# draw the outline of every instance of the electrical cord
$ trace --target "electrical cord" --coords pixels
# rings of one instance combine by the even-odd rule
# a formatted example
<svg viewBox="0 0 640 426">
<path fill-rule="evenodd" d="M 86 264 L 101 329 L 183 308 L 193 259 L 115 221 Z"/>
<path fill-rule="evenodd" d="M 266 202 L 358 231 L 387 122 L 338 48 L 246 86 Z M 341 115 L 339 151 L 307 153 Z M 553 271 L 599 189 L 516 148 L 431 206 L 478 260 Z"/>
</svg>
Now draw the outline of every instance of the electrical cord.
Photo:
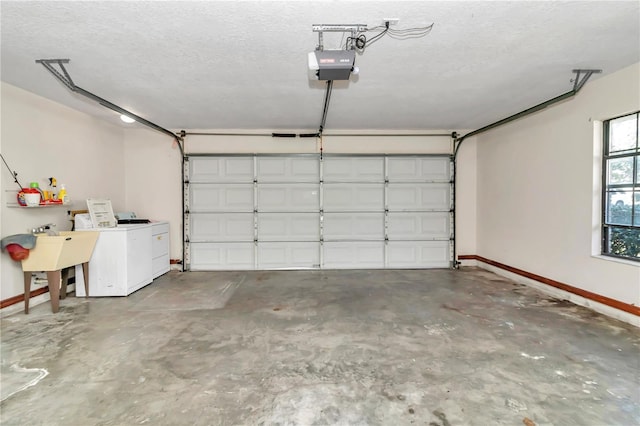
<svg viewBox="0 0 640 426">
<path fill-rule="evenodd" d="M 369 40 L 366 41 L 365 46 L 366 47 L 370 46 L 371 45 L 382 38 L 384 35 L 388 33 L 389 29 L 387 27 L 386 29 L 376 35 Z"/>
<path fill-rule="evenodd" d="M 412 29 L 400 30 L 393 30 L 389 31 L 389 37 L 400 40 L 403 40 L 413 38 L 420 38 L 425 36 L 430 33 L 433 27 L 433 24 L 430 26 Z"/>
<path fill-rule="evenodd" d="M 431 30 L 434 25 L 435 24 L 431 24 L 423 27 L 418 27 L 402 29 L 396 29 L 390 28 L 390 32 L 399 33 L 414 32 L 427 31 Z"/>
<path fill-rule="evenodd" d="M 354 38 L 355 37 L 347 37 L 345 44 L 345 50 L 348 50 L 349 46 L 349 42 L 352 40 L 354 41 L 355 47 L 358 50 L 362 50 L 365 48 L 367 40 L 366 41 L 366 37 L 364 34 L 360 34 L 360 35 Z"/>
<path fill-rule="evenodd" d="M 423 37 L 430 33 L 434 25 L 432 24 L 422 27 L 417 27 L 402 29 L 392 29 L 389 22 L 385 22 L 385 25 L 369 28 L 365 31 L 375 31 L 381 29 L 383 30 L 370 39 L 368 41 L 364 35 L 359 35 L 356 39 L 356 48 L 359 50 L 363 50 L 370 45 L 387 35 L 391 38 L 398 40 L 404 40 Z M 358 39 L 359 41 L 362 36 L 362 41 L 359 45 Z M 350 38 L 346 39 L 348 44 Z"/>
<path fill-rule="evenodd" d="M 423 27 L 417 27 L 402 29 L 392 29 L 389 22 L 385 22 L 385 25 L 378 26 L 366 29 L 367 32 L 372 31 L 383 30 L 368 40 L 367 39 L 366 35 L 361 33 L 355 37 L 350 36 L 344 39 L 344 34 L 340 44 L 344 43 L 344 49 L 348 51 L 351 42 L 357 51 L 363 52 L 365 48 L 376 42 L 387 35 L 391 38 L 398 40 L 404 40 L 423 37 L 430 33 L 434 25 L 433 23 Z"/>
<path fill-rule="evenodd" d="M 362 49 L 372 44 L 381 39 L 384 35 L 388 33 L 390 24 L 388 23 L 390 22 L 386 22 L 384 28 L 384 30 L 374 36 L 369 40 L 366 40 L 366 36 L 364 45 Z"/>
<path fill-rule="evenodd" d="M 23 188 L 22 184 L 18 181 L 18 176 L 17 172 L 13 171 L 8 164 L 2 154 L 0 154 L 0 157 L 8 170 L 12 175 L 13 178 L 15 182 L 20 188 L 21 189 Z"/>
</svg>

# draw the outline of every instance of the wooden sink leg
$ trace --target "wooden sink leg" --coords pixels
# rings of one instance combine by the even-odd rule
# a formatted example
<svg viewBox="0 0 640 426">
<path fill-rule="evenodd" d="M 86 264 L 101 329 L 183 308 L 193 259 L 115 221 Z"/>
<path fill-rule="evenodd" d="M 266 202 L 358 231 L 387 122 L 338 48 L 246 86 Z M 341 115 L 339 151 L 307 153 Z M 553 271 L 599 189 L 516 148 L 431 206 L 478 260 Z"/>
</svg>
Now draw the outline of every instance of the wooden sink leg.
<svg viewBox="0 0 640 426">
<path fill-rule="evenodd" d="M 69 272 L 69 268 L 65 268 L 61 270 L 61 280 L 60 295 L 60 299 L 66 299 L 67 293 L 67 285 Z"/>
<path fill-rule="evenodd" d="M 29 314 L 29 311 L 30 291 L 31 283 L 32 272 L 24 272 L 24 300 L 25 314 Z"/>
<path fill-rule="evenodd" d="M 85 261 L 82 265 L 83 272 L 84 278 L 85 293 L 85 297 L 89 297 L 89 263 Z"/>
<path fill-rule="evenodd" d="M 51 300 L 52 312 L 57 313 L 59 309 L 60 289 L 61 270 L 55 271 L 47 271 L 47 276 L 48 284 Z"/>
</svg>

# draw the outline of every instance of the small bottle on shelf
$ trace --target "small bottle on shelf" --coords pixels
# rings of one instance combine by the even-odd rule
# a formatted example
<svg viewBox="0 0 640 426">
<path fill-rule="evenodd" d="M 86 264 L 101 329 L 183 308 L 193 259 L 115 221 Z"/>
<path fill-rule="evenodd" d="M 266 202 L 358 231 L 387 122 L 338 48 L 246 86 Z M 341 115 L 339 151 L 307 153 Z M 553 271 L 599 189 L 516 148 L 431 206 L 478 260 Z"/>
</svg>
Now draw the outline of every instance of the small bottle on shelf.
<svg viewBox="0 0 640 426">
<path fill-rule="evenodd" d="M 65 184 L 61 184 L 60 187 L 60 189 L 58 193 L 58 200 L 60 200 L 63 204 L 67 204 L 69 201 L 69 200 L 66 189 Z"/>
</svg>

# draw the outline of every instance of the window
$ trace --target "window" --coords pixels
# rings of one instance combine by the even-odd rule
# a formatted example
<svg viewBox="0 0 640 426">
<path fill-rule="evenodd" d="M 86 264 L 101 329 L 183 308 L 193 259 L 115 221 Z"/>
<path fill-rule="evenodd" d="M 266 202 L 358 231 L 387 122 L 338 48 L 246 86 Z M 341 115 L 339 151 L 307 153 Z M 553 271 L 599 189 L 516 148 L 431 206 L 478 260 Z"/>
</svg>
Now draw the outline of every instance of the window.
<svg viewBox="0 0 640 426">
<path fill-rule="evenodd" d="M 640 261 L 640 149 L 638 133 L 639 123 L 639 112 L 613 119 L 604 122 L 603 189 L 602 254 Z"/>
</svg>

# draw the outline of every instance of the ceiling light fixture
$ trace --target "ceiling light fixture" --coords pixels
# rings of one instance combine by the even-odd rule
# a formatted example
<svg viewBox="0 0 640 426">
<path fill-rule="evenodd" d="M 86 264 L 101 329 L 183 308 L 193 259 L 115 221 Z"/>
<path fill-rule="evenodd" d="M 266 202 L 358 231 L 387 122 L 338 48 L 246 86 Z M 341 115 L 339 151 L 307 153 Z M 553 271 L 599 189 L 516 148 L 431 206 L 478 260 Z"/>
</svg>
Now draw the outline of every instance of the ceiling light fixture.
<svg viewBox="0 0 640 426">
<path fill-rule="evenodd" d="M 131 124 L 129 123 L 134 123 L 136 120 L 124 114 L 121 114 L 120 117 L 121 120 L 126 123 Z"/>
</svg>

